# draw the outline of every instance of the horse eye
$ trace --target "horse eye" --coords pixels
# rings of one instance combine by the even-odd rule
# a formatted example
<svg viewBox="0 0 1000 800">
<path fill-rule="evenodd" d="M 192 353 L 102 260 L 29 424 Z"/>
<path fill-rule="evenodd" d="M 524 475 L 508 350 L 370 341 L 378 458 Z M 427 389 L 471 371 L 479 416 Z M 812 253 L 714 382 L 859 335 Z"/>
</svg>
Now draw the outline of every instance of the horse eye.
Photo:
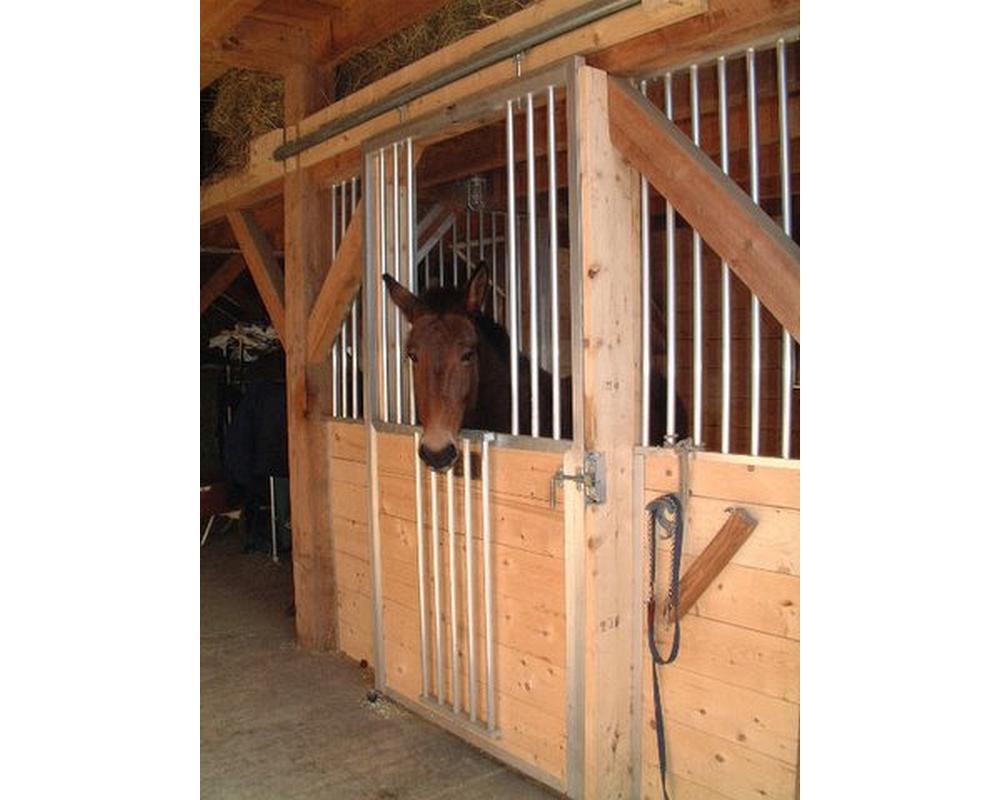
<svg viewBox="0 0 1000 800">
<path fill-rule="evenodd" d="M 464 363 L 472 362 L 471 361 L 476 351 L 473 350 L 468 350 L 463 353 L 460 360 Z"/>
<path fill-rule="evenodd" d="M 407 353 L 407 356 L 414 364 L 417 363 L 417 357 L 415 353 L 411 351 Z"/>
</svg>

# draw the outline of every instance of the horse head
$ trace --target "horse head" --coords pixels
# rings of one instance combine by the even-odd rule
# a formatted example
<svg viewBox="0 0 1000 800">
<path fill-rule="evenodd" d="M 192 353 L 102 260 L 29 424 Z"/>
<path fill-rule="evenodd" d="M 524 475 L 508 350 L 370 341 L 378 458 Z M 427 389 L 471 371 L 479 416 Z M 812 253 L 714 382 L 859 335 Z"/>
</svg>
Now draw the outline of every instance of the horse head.
<svg viewBox="0 0 1000 800">
<path fill-rule="evenodd" d="M 387 274 L 382 275 L 390 297 L 411 325 L 405 351 L 412 364 L 413 384 L 418 420 L 424 426 L 418 455 L 433 470 L 445 471 L 458 459 L 457 438 L 464 421 L 474 412 L 478 401 L 479 375 L 479 336 L 473 317 L 481 311 L 488 282 L 485 264 L 481 263 L 465 284 L 456 288 L 432 287 L 417 297 Z"/>
</svg>

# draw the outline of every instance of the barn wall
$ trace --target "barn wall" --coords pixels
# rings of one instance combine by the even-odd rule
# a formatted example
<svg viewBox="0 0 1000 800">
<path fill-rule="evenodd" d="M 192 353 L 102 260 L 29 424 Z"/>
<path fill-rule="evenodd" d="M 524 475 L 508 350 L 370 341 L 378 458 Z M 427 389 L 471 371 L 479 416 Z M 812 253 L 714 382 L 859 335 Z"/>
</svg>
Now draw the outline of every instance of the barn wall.
<svg viewBox="0 0 1000 800">
<path fill-rule="evenodd" d="M 334 557 L 336 612 L 339 634 L 339 649 L 353 659 L 372 662 L 371 582 L 367 501 L 368 495 L 368 474 L 365 426 L 355 423 L 333 420 L 326 423 L 329 446 L 329 474 L 331 505 L 330 527 Z"/>
<path fill-rule="evenodd" d="M 699 454 L 692 460 L 691 485 L 692 498 L 687 513 L 682 570 L 702 551 L 727 518 L 726 508 L 741 505 L 759 522 L 757 528 L 682 622 L 680 655 L 675 663 L 659 668 L 672 784 L 671 797 L 724 800 L 796 797 L 799 709 L 799 462 Z M 642 797 L 657 800 L 660 792 L 649 653 L 644 647 Z M 671 453 L 647 455 L 644 480 L 646 501 L 677 489 L 677 458 Z M 662 649 L 673 629 L 661 624 L 656 635 Z M 659 565 L 668 564 L 668 549 L 658 551 Z M 657 596 L 663 597 L 667 585 L 661 583 Z"/>
<path fill-rule="evenodd" d="M 565 666 L 564 528 L 561 499 L 555 511 L 548 506 L 550 476 L 562 465 L 562 455 L 495 448 L 491 451 L 491 523 L 493 535 L 496 693 L 500 748 L 563 782 L 565 778 L 566 721 Z M 420 695 L 420 642 L 418 604 L 413 439 L 410 435 L 378 433 L 379 496 L 387 686 L 415 701 Z M 466 544 L 462 478 L 455 477 L 456 558 L 459 595 L 458 616 L 460 691 L 463 708 L 467 702 L 467 685 L 464 566 Z M 438 546 L 442 577 L 441 598 L 442 605 L 445 700 L 451 703 L 450 614 L 448 587 L 447 513 L 446 480 L 438 480 L 440 519 Z M 472 480 L 474 562 L 480 585 L 482 580 L 481 481 Z M 430 686 L 434 689 L 433 586 L 430 550 L 426 554 Z M 485 650 L 483 609 L 477 592 L 478 671 L 484 675 Z M 432 541 L 429 484 L 425 482 L 424 513 L 426 545 Z M 485 719 L 485 686 L 479 682 L 479 719 Z"/>
</svg>

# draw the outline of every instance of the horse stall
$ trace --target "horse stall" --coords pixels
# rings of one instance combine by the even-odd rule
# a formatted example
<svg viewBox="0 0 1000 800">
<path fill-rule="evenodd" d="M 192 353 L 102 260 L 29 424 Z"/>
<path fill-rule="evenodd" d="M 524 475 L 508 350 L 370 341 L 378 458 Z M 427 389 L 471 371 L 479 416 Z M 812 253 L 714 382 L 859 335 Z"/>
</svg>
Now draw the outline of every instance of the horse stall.
<svg viewBox="0 0 1000 800">
<path fill-rule="evenodd" d="M 798 4 L 542 2 L 327 107 L 310 108 L 308 76 L 299 76 L 300 121 L 255 145 L 275 158 L 258 162 L 253 203 L 275 187 L 284 194 L 284 299 L 274 303 L 287 355 L 297 633 L 304 646 L 337 650 L 372 667 L 376 690 L 568 797 L 787 798 L 798 797 L 799 587 Z M 217 197 L 203 198 L 203 211 L 222 208 L 238 226 L 247 216 Z M 444 78 L 447 64 L 467 67 Z"/>
</svg>

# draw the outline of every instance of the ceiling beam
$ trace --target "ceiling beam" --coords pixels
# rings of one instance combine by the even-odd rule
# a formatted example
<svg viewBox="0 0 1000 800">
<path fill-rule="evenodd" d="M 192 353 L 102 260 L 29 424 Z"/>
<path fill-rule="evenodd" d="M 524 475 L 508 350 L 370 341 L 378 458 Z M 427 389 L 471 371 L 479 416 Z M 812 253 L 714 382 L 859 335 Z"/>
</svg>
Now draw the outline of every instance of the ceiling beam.
<svg viewBox="0 0 1000 800">
<path fill-rule="evenodd" d="M 285 334 L 284 283 L 282 273 L 273 252 L 273 246 L 252 215 L 245 211 L 237 211 L 226 214 L 256 287 L 267 311 L 271 322 L 282 342 L 286 342 Z"/>
<path fill-rule="evenodd" d="M 800 342 L 799 313 L 800 291 L 799 248 L 758 206 L 671 122 L 623 78 L 609 78 L 607 92 L 612 143 L 632 166 L 639 170 L 662 195 L 668 199 L 719 256 L 728 262 L 737 275 L 796 340 Z"/>
<path fill-rule="evenodd" d="M 246 268 L 246 262 L 242 255 L 236 254 L 229 257 L 222 265 L 206 282 L 201 289 L 200 314 L 204 314 L 208 308 L 231 284 Z"/>
</svg>

